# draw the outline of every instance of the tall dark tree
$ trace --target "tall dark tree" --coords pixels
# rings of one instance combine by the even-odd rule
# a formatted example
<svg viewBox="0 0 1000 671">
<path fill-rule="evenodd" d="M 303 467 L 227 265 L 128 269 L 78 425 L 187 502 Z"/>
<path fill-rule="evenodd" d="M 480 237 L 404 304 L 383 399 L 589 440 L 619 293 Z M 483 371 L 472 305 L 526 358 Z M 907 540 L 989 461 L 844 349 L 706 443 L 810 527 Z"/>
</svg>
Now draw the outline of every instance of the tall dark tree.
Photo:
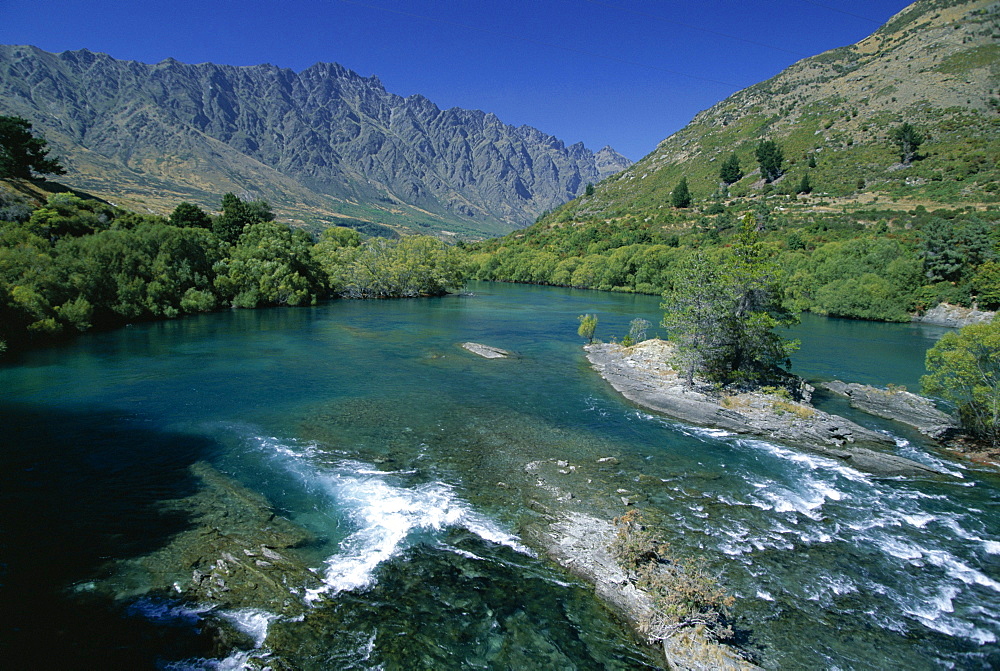
<svg viewBox="0 0 1000 671">
<path fill-rule="evenodd" d="M 732 184 L 740 180 L 744 175 L 737 155 L 734 153 L 721 165 L 719 175 L 721 181 L 728 185 Z"/>
<path fill-rule="evenodd" d="M 47 142 L 43 138 L 37 137 L 32 133 L 32 124 L 23 118 L 14 116 L 0 116 L 0 177 L 30 179 L 34 173 L 59 175 L 65 174 L 65 170 L 56 159 L 48 158 Z"/>
<path fill-rule="evenodd" d="M 764 178 L 766 182 L 771 182 L 780 177 L 783 173 L 782 165 L 784 160 L 782 148 L 773 140 L 762 140 L 755 150 L 756 157 L 760 166 L 761 174 Z"/>
<path fill-rule="evenodd" d="M 901 162 L 905 165 L 909 165 L 916 156 L 916 152 L 919 147 L 925 140 L 924 136 L 912 125 L 906 122 L 890 131 L 889 138 L 892 143 L 897 146 Z"/>
<path fill-rule="evenodd" d="M 182 201 L 174 210 L 169 217 L 169 221 L 171 225 L 184 228 L 187 227 L 195 227 L 211 229 L 213 225 L 212 219 L 206 212 L 196 205 Z"/>
<path fill-rule="evenodd" d="M 687 182 L 686 178 L 682 178 L 671 194 L 671 203 L 676 208 L 689 208 L 692 202 L 692 197 Z"/>
<path fill-rule="evenodd" d="M 807 194 L 811 193 L 812 189 L 811 181 L 810 181 L 808 173 L 805 174 L 804 173 L 797 189 L 797 193 L 802 194 Z"/>
<path fill-rule="evenodd" d="M 222 214 L 215 219 L 212 229 L 220 239 L 232 243 L 237 241 L 249 225 L 273 221 L 274 216 L 267 201 L 243 201 L 234 194 L 228 193 L 222 197 Z"/>
</svg>

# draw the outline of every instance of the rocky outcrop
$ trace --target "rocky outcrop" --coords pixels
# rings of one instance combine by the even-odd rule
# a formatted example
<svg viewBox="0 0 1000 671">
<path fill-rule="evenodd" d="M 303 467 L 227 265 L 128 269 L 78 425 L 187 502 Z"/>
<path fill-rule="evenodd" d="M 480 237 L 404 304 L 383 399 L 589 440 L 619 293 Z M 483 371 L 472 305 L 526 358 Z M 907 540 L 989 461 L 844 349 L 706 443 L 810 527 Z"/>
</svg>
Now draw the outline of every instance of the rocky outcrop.
<svg viewBox="0 0 1000 671">
<path fill-rule="evenodd" d="M 506 358 L 510 356 L 510 352 L 497 347 L 471 342 L 461 343 L 461 347 L 481 357 L 490 359 L 501 358 Z"/>
<path fill-rule="evenodd" d="M 491 113 L 457 108 L 441 109 L 421 95 L 403 97 L 387 92 L 377 77 L 363 77 L 337 64 L 318 63 L 298 73 L 270 65 L 237 67 L 207 63 L 189 65 L 169 58 L 155 65 L 122 60 L 84 50 L 51 54 L 31 46 L 0 46 L 0 114 L 15 114 L 30 119 L 70 170 L 63 182 L 119 202 L 126 196 L 155 198 L 159 189 L 178 197 L 215 209 L 225 190 L 267 198 L 280 215 L 308 221 L 341 208 L 348 217 L 366 216 L 358 204 L 397 214 L 401 205 L 415 208 L 408 213 L 421 221 L 457 222 L 464 229 L 496 234 L 529 225 L 541 214 L 583 193 L 585 188 L 631 163 L 608 147 L 596 154 L 579 143 L 571 145 L 532 127 L 507 125 Z"/>
<path fill-rule="evenodd" d="M 765 438 L 800 447 L 844 461 L 861 470 L 883 476 L 921 476 L 937 474 L 935 470 L 922 464 L 884 451 L 896 444 L 889 436 L 870 430 L 841 417 L 820 411 L 810 405 L 759 392 L 732 394 L 719 393 L 711 386 L 702 384 L 691 387 L 668 364 L 673 352 L 672 344 L 654 338 L 627 349 L 615 344 L 586 345 L 587 358 L 595 369 L 618 391 L 630 400 L 646 408 L 692 423 Z"/>
<path fill-rule="evenodd" d="M 637 588 L 618 564 L 610 550 L 616 531 L 611 522 L 578 512 L 570 511 L 557 516 L 543 531 L 537 533 L 533 541 L 547 548 L 549 556 L 570 572 L 594 585 L 596 594 L 607 604 L 634 624 L 649 619 L 652 603 L 649 595 Z M 662 643 L 668 664 L 667 668 L 679 671 L 750 670 L 759 668 L 739 656 L 734 649 L 707 639 L 699 629 L 693 627 L 683 629 Z"/>
<path fill-rule="evenodd" d="M 873 415 L 901 422 L 917 428 L 920 432 L 936 440 L 945 438 L 958 428 L 958 424 L 953 417 L 937 409 L 931 400 L 901 389 L 882 389 L 856 383 L 846 383 L 836 380 L 819 385 L 830 391 L 848 398 L 851 406 Z"/>
<path fill-rule="evenodd" d="M 978 310 L 977 308 L 969 308 L 945 303 L 941 303 L 923 314 L 913 316 L 912 320 L 916 322 L 948 327 L 959 328 L 972 324 L 985 323 L 991 323 L 996 316 L 996 312 Z"/>
</svg>

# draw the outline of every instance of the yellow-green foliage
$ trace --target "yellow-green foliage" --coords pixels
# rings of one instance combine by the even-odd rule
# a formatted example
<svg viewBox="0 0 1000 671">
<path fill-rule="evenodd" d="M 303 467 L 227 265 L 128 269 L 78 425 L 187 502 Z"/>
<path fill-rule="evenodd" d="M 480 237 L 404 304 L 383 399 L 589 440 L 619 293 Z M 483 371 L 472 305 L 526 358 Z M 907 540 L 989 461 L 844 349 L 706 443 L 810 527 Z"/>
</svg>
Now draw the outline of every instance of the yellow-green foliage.
<svg viewBox="0 0 1000 671">
<path fill-rule="evenodd" d="M 945 399 L 957 407 L 963 430 L 996 446 L 1000 443 L 1000 321 L 989 324 L 977 324 L 964 327 L 960 331 L 947 333 L 926 354 L 926 366 L 929 373 L 921 379 L 924 393 Z"/>
<path fill-rule="evenodd" d="M 733 634 L 725 620 L 735 600 L 723 590 L 716 578 L 709 573 L 704 562 L 699 559 L 679 557 L 644 524 L 639 510 L 632 510 L 615 520 L 617 532 L 611 548 L 619 563 L 636 581 L 637 586 L 649 594 L 652 601 L 652 611 L 641 624 L 644 631 L 651 641 L 664 639 L 683 627 L 701 625 L 715 639 L 727 639 Z"/>
<path fill-rule="evenodd" d="M 396 240 L 373 238 L 362 243 L 346 234 L 326 234 L 314 249 L 314 256 L 327 275 L 333 292 L 346 298 L 380 298 L 440 295 L 463 285 L 466 280 L 460 252 L 429 236 L 411 236 Z"/>
</svg>

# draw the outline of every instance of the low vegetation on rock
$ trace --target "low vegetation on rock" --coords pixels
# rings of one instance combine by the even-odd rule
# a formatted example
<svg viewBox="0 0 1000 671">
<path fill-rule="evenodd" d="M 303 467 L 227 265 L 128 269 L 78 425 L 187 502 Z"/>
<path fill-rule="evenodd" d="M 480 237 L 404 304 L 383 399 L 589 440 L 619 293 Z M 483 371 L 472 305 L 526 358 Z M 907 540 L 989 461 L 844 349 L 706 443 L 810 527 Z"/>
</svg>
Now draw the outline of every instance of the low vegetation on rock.
<svg viewBox="0 0 1000 671">
<path fill-rule="evenodd" d="M 617 532 L 611 549 L 618 562 L 639 588 L 651 595 L 652 609 L 641 626 L 651 641 L 660 641 L 669 638 L 681 628 L 699 626 L 714 640 L 726 640 L 734 634 L 726 619 L 736 599 L 723 590 L 717 577 L 712 575 L 700 559 L 677 556 L 644 521 L 641 511 L 634 509 L 615 519 Z"/>
</svg>

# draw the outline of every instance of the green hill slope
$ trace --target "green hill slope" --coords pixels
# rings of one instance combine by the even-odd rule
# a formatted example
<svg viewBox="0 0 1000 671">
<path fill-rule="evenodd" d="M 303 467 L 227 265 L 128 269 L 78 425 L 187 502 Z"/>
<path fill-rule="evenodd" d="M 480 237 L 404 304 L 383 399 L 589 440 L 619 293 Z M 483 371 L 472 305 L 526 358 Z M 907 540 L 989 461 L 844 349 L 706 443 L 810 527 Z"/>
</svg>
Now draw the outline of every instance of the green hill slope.
<svg viewBox="0 0 1000 671">
<path fill-rule="evenodd" d="M 786 302 L 789 307 L 855 318 L 901 320 L 940 301 L 1000 306 L 1000 269 L 997 265 L 1000 161 L 1000 2 L 992 1 L 919 0 L 860 43 L 802 60 L 773 78 L 739 92 L 702 113 L 638 163 L 599 184 L 593 193 L 559 207 L 527 229 L 476 246 L 471 259 L 479 278 L 653 293 L 669 290 L 677 263 L 693 253 L 723 254 L 742 212 L 753 210 L 765 242 L 786 271 Z M 768 181 L 762 178 L 755 152 L 762 141 L 775 141 L 784 154 L 781 177 Z M 904 164 L 891 134 L 905 123 L 913 125 L 924 138 L 915 159 Z M 720 177 L 720 168 L 735 152 L 745 176 L 727 186 Z M 684 178 L 695 200 L 691 207 L 675 208 L 671 194 Z M 802 189 L 805 176 L 812 189 Z"/>
<path fill-rule="evenodd" d="M 630 168 L 607 180 L 592 198 L 576 200 L 568 210 L 578 216 L 645 212 L 653 215 L 668 206 L 670 193 L 685 176 L 697 202 L 719 197 L 795 193 L 802 176 L 808 172 L 816 197 L 852 198 L 864 201 L 876 195 L 893 200 L 956 204 L 997 202 L 1000 152 L 1000 7 L 996 1 L 921 0 L 898 14 L 877 32 L 859 43 L 802 60 L 771 79 L 745 89 L 696 116 L 688 126 L 663 141 L 656 150 Z M 776 140 L 785 154 L 785 175 L 773 185 L 760 181 L 754 150 L 762 139 Z M 904 168 L 888 135 L 902 122 L 914 124 L 928 139 L 919 149 L 923 158 Z M 721 165 L 734 150 L 746 175 L 727 190 L 718 178 Z"/>
</svg>

